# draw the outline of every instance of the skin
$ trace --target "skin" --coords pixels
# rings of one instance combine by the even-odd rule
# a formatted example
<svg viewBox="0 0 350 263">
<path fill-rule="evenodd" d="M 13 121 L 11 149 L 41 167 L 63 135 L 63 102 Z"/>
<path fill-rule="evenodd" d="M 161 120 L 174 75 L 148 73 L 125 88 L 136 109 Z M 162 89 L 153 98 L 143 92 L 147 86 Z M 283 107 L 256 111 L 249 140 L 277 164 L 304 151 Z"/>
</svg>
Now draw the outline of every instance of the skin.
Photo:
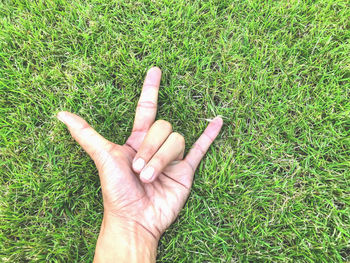
<svg viewBox="0 0 350 263">
<path fill-rule="evenodd" d="M 104 215 L 99 236 L 96 247 L 94 262 L 155 262 L 158 242 L 161 236 L 176 218 L 188 197 L 192 183 L 195 170 L 211 144 L 218 134 L 224 121 L 219 117 L 214 118 L 193 146 L 184 159 L 185 141 L 180 134 L 172 132 L 171 124 L 163 120 L 155 121 L 161 72 L 159 68 L 153 67 L 147 73 L 136 111 L 133 129 L 130 136 L 124 145 L 118 145 L 105 139 L 94 130 L 80 117 L 70 112 L 60 112 L 57 117 L 67 126 L 72 136 L 90 156 L 98 168 L 102 191 L 104 207 Z"/>
</svg>

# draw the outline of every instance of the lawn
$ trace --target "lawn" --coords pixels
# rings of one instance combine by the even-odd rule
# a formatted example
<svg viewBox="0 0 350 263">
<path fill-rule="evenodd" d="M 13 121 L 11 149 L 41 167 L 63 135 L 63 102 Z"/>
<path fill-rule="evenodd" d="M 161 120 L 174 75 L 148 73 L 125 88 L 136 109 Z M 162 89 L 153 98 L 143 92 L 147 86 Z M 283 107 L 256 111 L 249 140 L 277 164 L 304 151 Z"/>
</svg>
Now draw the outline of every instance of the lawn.
<svg viewBox="0 0 350 263">
<path fill-rule="evenodd" d="M 158 252 L 158 262 L 295 262 L 343 262 L 350 261 L 350 45 L 350 5 L 348 1 L 229 1 L 225 0 L 207 1 L 152 1 L 58 0 L 54 1 L 2 0 L 0 7 L 0 262 L 91 262 L 102 217 L 102 202 L 98 176 L 94 164 L 55 116 L 59 110 L 71 111 L 83 117 L 99 132 L 111 141 L 123 144 L 131 130 L 135 108 L 145 73 L 154 64 L 163 70 L 159 102 L 158 118 L 169 120 L 178 131 L 186 137 L 187 150 L 207 125 L 206 119 L 221 115 L 225 121 L 222 131 L 197 170 L 191 194 L 178 219 L 162 237 Z"/>
</svg>

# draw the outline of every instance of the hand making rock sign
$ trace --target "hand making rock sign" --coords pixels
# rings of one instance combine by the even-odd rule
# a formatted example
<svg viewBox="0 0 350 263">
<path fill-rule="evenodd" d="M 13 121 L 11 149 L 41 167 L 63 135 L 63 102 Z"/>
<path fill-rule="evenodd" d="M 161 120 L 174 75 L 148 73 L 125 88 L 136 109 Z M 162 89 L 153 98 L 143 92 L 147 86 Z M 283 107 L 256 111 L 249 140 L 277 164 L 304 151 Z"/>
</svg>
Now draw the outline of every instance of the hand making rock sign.
<svg viewBox="0 0 350 263">
<path fill-rule="evenodd" d="M 196 168 L 221 129 L 223 122 L 220 117 L 214 118 L 184 158 L 185 140 L 183 136 L 172 130 L 172 125 L 166 120 L 156 120 L 158 94 L 161 76 L 161 70 L 154 66 L 148 72 L 144 82 L 140 98 L 137 105 L 133 128 L 130 136 L 123 145 L 116 144 L 105 139 L 99 134 L 82 118 L 72 113 L 66 112 L 60 112 L 57 117 L 66 124 L 72 136 L 90 156 L 95 163 L 98 170 L 101 184 L 104 207 L 104 215 L 95 253 L 95 262 L 154 262 L 159 238 L 176 218 L 188 197 Z"/>
</svg>

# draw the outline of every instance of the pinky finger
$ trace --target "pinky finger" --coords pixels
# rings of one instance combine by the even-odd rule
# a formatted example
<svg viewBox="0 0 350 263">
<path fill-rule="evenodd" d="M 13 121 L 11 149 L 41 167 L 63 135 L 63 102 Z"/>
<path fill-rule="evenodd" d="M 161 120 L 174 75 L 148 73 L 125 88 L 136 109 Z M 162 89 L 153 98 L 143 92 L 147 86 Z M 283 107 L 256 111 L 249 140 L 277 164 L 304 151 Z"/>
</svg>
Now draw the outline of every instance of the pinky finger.
<svg viewBox="0 0 350 263">
<path fill-rule="evenodd" d="M 194 144 L 187 155 L 185 159 L 185 160 L 192 168 L 194 172 L 209 148 L 212 143 L 215 139 L 219 133 L 223 124 L 223 121 L 221 117 L 215 117 L 209 124 L 203 133 Z"/>
</svg>

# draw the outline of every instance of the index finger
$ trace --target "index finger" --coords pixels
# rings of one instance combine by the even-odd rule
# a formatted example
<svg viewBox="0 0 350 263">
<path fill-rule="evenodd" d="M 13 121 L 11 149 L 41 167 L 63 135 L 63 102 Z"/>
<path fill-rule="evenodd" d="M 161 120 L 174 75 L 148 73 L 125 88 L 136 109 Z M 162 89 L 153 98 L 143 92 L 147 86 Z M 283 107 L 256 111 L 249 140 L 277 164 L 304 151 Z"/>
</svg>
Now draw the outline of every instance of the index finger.
<svg viewBox="0 0 350 263">
<path fill-rule="evenodd" d="M 149 69 L 145 78 L 142 90 L 139 101 L 136 109 L 136 113 L 134 121 L 133 132 L 137 131 L 146 132 L 151 126 L 155 120 L 156 115 L 157 111 L 157 106 L 158 94 L 161 76 L 161 70 L 157 67 L 153 67 Z"/>
</svg>

